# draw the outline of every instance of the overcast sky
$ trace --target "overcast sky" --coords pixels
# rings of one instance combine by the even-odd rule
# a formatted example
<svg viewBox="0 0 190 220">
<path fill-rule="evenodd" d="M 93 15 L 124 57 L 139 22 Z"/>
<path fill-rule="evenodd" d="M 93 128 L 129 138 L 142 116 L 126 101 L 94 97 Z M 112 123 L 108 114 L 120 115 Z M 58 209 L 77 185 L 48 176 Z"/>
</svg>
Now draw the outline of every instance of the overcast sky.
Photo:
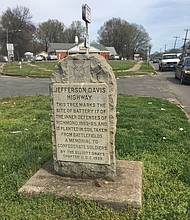
<svg viewBox="0 0 190 220">
<path fill-rule="evenodd" d="M 88 4 L 91 9 L 91 23 L 89 26 L 89 31 L 91 40 L 97 40 L 97 32 L 104 23 L 110 19 L 115 18 L 120 18 L 130 23 L 135 23 L 143 26 L 151 38 L 152 48 L 151 52 L 159 51 L 163 52 L 165 48 L 170 49 L 174 48 L 175 36 L 179 37 L 177 41 L 176 47 L 182 47 L 185 35 L 185 29 L 190 29 L 190 0 L 136 0 L 138 1 L 130 0 L 85 0 L 87 1 L 79 0 L 1 0 L 0 9 L 0 15 L 7 10 L 8 7 L 13 8 L 17 6 L 23 6 L 29 8 L 31 13 L 33 22 L 36 24 L 44 22 L 50 19 L 56 19 L 64 23 L 67 28 L 73 21 L 78 20 L 83 21 L 81 17 L 82 4 Z M 190 30 L 187 37 L 190 38 Z"/>
</svg>

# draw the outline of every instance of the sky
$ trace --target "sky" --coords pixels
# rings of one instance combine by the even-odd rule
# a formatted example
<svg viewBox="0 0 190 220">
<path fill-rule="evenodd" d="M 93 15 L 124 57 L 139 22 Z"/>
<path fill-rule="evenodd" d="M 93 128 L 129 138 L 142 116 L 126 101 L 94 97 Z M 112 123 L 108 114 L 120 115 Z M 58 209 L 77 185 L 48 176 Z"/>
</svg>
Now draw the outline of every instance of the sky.
<svg viewBox="0 0 190 220">
<path fill-rule="evenodd" d="M 61 22 L 63 22 L 66 27 L 69 27 L 73 21 L 80 20 L 85 27 L 85 23 L 82 19 L 82 4 L 87 4 L 91 9 L 91 22 L 89 25 L 89 32 L 91 41 L 97 41 L 98 36 L 97 32 L 105 22 L 113 18 L 120 18 L 128 22 L 143 26 L 150 37 L 152 46 L 151 53 L 154 53 L 155 51 L 162 52 L 169 49 L 173 49 L 177 36 L 176 47 L 177 49 L 183 45 L 187 29 L 189 29 L 187 37 L 190 40 L 190 15 L 189 11 L 190 5 L 190 0 L 137 0 L 136 2 L 132 0 L 84 0 L 1 0 L 0 9 L 0 17 L 8 8 L 15 8 L 18 6 L 23 6 L 29 8 L 32 20 L 36 25 L 40 23 L 45 22 L 50 19 L 56 19 Z"/>
</svg>

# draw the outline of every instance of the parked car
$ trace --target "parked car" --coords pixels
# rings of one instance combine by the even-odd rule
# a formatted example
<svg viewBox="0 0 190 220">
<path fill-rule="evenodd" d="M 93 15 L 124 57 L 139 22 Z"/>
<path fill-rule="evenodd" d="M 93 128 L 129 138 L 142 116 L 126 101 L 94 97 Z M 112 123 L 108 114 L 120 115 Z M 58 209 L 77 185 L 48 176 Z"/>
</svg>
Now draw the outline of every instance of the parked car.
<svg viewBox="0 0 190 220">
<path fill-rule="evenodd" d="M 6 56 L 4 56 L 3 59 L 4 62 L 8 62 L 8 57 Z"/>
<path fill-rule="evenodd" d="M 155 57 L 152 59 L 153 63 L 159 63 L 159 62 L 161 59 L 161 57 Z"/>
<path fill-rule="evenodd" d="M 57 55 L 55 55 L 51 54 L 53 55 L 48 55 L 47 60 L 57 60 L 57 58 L 58 60 Z"/>
<path fill-rule="evenodd" d="M 43 61 L 44 60 L 42 56 L 37 56 L 35 59 L 35 61 Z"/>
<path fill-rule="evenodd" d="M 175 71 L 175 78 L 177 78 L 181 80 L 181 84 L 183 84 L 187 82 L 190 82 L 190 56 L 186 56 L 188 57 L 183 57 L 179 62 L 177 66 L 176 64 Z"/>
<path fill-rule="evenodd" d="M 120 56 L 118 55 L 111 55 L 107 58 L 110 60 L 120 60 Z"/>
</svg>

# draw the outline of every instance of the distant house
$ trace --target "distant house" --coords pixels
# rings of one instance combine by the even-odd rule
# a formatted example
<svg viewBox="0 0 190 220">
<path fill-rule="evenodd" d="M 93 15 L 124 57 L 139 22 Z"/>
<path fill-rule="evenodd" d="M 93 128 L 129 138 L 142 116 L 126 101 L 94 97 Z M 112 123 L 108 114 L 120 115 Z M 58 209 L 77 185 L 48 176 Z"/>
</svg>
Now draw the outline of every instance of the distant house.
<svg viewBox="0 0 190 220">
<path fill-rule="evenodd" d="M 142 58 L 141 59 L 140 54 L 134 54 L 134 60 L 141 60 Z"/>
<path fill-rule="evenodd" d="M 35 55 L 37 56 L 41 56 L 45 58 L 46 60 L 48 56 L 48 53 L 44 51 L 41 52 Z"/>
<path fill-rule="evenodd" d="M 114 47 L 106 47 L 110 52 L 110 54 L 108 58 L 111 60 L 116 60 L 120 59 L 120 58 L 116 51 Z"/>
<path fill-rule="evenodd" d="M 34 55 L 33 53 L 28 51 L 29 52 L 25 52 L 24 55 L 24 59 L 28 61 L 32 60 L 32 59 Z"/>
<path fill-rule="evenodd" d="M 62 59 L 68 56 L 68 55 L 77 54 L 84 54 L 86 53 L 86 49 L 84 46 L 84 42 L 82 43 L 77 44 L 71 43 L 49 43 L 48 50 L 47 52 L 50 54 L 55 54 L 60 59 Z M 96 53 L 101 55 L 106 58 L 107 60 L 110 54 L 110 51 L 105 47 L 101 44 L 91 44 L 89 49 L 89 53 Z"/>
</svg>

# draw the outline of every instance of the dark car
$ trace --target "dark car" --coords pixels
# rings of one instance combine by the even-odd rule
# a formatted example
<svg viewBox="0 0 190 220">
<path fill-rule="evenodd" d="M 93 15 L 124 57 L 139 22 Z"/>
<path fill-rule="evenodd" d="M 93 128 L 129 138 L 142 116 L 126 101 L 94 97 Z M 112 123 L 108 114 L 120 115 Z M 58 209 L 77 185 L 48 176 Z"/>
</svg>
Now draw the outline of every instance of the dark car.
<svg viewBox="0 0 190 220">
<path fill-rule="evenodd" d="M 183 84 L 187 82 L 190 82 L 190 56 L 186 56 L 188 57 L 183 57 L 179 62 L 177 66 L 176 64 L 175 71 L 175 78 L 177 78 L 181 80 L 181 84 Z"/>
<path fill-rule="evenodd" d="M 49 56 L 48 54 L 47 60 L 57 60 L 57 58 L 58 60 L 57 55 L 51 54 Z"/>
<path fill-rule="evenodd" d="M 155 57 L 152 59 L 153 63 L 160 63 L 158 62 L 162 59 L 159 57 Z"/>
</svg>

